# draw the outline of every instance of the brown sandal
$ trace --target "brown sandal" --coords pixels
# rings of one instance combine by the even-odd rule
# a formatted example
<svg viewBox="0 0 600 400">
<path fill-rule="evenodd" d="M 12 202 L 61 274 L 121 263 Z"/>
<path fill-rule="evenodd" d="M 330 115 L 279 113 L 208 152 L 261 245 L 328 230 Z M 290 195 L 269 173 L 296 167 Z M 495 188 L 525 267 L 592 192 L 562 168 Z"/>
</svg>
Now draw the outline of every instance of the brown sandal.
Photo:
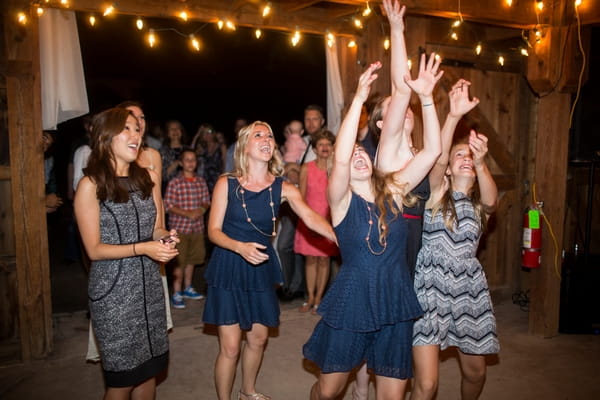
<svg viewBox="0 0 600 400">
<path fill-rule="evenodd" d="M 299 309 L 299 312 L 304 313 L 309 312 L 311 310 L 312 306 L 306 302 L 305 301 Z"/>
</svg>

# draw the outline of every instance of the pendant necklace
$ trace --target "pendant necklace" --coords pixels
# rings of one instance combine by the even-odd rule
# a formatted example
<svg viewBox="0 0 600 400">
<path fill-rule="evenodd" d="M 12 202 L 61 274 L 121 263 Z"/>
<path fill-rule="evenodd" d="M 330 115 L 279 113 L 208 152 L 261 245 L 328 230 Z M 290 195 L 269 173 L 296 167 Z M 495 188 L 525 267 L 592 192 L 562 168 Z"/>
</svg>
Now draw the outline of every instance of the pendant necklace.
<svg viewBox="0 0 600 400">
<path fill-rule="evenodd" d="M 370 240 L 371 231 L 372 227 L 375 222 L 377 223 L 378 231 L 378 238 L 381 237 L 381 231 L 386 228 L 380 226 L 378 220 L 374 222 L 371 207 L 367 200 L 363 198 L 365 202 L 367 208 L 368 214 L 368 231 L 367 235 L 365 239 L 367 246 L 369 250 L 373 255 L 378 256 L 384 253 L 387 247 L 387 238 L 385 237 L 383 238 L 382 243 L 378 241 L 382 246 L 382 249 L 379 251 L 374 251 L 371 245 Z"/>
<path fill-rule="evenodd" d="M 242 205 L 246 218 L 246 221 L 257 231 L 263 235 L 269 237 L 274 237 L 276 234 L 276 218 L 274 210 L 274 204 L 272 196 L 272 186 L 268 186 L 269 196 L 269 204 L 271 209 L 273 226 L 271 234 L 266 233 L 259 228 L 254 224 L 249 216 L 247 206 L 244 195 L 246 190 L 240 185 L 239 191 L 241 195 Z"/>
</svg>

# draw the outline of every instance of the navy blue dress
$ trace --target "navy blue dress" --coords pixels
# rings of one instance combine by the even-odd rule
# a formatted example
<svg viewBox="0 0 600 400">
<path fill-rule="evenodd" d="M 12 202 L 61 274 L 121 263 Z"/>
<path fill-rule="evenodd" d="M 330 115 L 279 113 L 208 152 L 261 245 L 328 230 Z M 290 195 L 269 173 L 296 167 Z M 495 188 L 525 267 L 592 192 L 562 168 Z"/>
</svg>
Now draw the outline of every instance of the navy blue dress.
<svg viewBox="0 0 600 400">
<path fill-rule="evenodd" d="M 310 338 L 303 348 L 304 356 L 318 365 L 323 373 L 348 372 L 366 360 L 369 368 L 379 375 L 405 379 L 412 376 L 411 350 L 412 346 L 412 328 L 414 319 L 421 315 L 422 311 L 415 294 L 409 274 L 406 258 L 407 223 L 401 215 L 389 222 L 386 251 L 378 241 L 376 206 L 353 193 L 347 214 L 335 230 L 340 248 L 342 263 L 338 275 L 319 306 L 318 312 L 322 317 Z M 375 221 L 369 233 L 369 218 Z M 369 245 L 364 239 L 369 235 Z M 371 208 L 370 214 L 367 205 Z"/>
<path fill-rule="evenodd" d="M 409 271 L 411 278 L 414 283 L 415 270 L 418 252 L 419 252 L 422 244 L 423 216 L 425 209 L 425 205 L 430 196 L 430 186 L 428 177 L 425 177 L 412 191 L 411 193 L 419 198 L 413 207 L 403 207 L 403 217 L 407 220 L 408 226 L 407 251 L 407 260 Z"/>
<path fill-rule="evenodd" d="M 239 324 L 241 329 L 250 331 L 253 322 L 272 327 L 279 325 L 279 304 L 275 290 L 275 286 L 282 283 L 281 269 L 278 258 L 271 242 L 273 229 L 273 215 L 277 216 L 281 200 L 282 178 L 277 176 L 271 186 L 258 192 L 253 192 L 246 189 L 241 192 L 242 187 L 235 177 L 228 177 L 228 202 L 223 224 L 222 231 L 232 239 L 247 242 L 255 242 L 265 245 L 269 259 L 260 265 L 251 264 L 238 254 L 230 250 L 215 246 L 207 266 L 205 276 L 207 283 L 207 296 L 203 314 L 203 322 L 216 325 L 228 325 Z M 252 223 L 248 222 L 242 204 L 242 194 L 246 205 L 246 209 Z"/>
</svg>

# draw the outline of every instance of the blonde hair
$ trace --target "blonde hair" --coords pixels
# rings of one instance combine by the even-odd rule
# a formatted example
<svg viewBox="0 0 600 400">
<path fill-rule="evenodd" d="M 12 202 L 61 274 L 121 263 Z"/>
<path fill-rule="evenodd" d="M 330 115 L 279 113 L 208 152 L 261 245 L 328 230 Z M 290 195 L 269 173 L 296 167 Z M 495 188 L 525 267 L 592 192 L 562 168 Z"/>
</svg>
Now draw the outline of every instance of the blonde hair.
<svg viewBox="0 0 600 400">
<path fill-rule="evenodd" d="M 240 130 L 238 134 L 237 144 L 235 148 L 234 165 L 234 170 L 226 175 L 239 177 L 248 175 L 248 165 L 246 152 L 246 148 L 250 135 L 256 126 L 263 126 L 268 129 L 269 133 L 273 134 L 272 129 L 268 123 L 261 121 L 254 121 Z M 283 164 L 282 157 L 275 143 L 274 144 L 273 156 L 269 162 L 269 172 L 275 176 L 279 176 L 283 175 Z"/>
</svg>

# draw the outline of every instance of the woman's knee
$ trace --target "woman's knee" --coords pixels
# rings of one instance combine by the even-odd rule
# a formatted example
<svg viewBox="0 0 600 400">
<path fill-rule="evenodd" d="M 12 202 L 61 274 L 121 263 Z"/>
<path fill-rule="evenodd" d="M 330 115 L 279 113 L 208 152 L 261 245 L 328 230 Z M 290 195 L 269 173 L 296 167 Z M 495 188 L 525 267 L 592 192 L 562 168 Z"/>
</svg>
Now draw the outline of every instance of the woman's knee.
<svg viewBox="0 0 600 400">
<path fill-rule="evenodd" d="M 415 389 L 419 392 L 427 395 L 427 398 L 431 398 L 437 390 L 438 385 L 438 381 L 437 377 L 431 376 L 422 376 L 420 377 L 415 377 L 414 381 Z"/>
<path fill-rule="evenodd" d="M 240 343 L 235 343 L 231 342 L 227 343 L 222 342 L 220 345 L 220 355 L 230 359 L 236 359 L 239 357 L 240 351 Z"/>
<path fill-rule="evenodd" d="M 486 369 L 484 365 L 483 367 L 471 368 L 466 368 L 463 372 L 464 378 L 471 383 L 476 384 L 478 384 L 484 382 L 486 377 Z"/>
</svg>

